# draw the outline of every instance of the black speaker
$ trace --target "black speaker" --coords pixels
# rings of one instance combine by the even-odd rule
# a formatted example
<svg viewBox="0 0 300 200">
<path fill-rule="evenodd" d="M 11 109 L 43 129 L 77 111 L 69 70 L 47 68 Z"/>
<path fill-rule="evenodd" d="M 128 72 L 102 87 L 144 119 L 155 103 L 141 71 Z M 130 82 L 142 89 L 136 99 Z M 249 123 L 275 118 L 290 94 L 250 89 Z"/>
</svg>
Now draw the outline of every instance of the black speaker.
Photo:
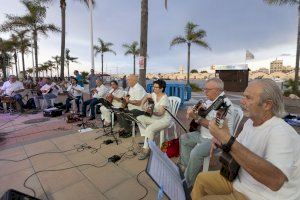
<svg viewBox="0 0 300 200">
<path fill-rule="evenodd" d="M 15 190 L 13 189 L 9 189 L 11 190 L 6 191 L 3 195 L 0 200 L 41 200 L 37 198 L 31 196 Z"/>
</svg>

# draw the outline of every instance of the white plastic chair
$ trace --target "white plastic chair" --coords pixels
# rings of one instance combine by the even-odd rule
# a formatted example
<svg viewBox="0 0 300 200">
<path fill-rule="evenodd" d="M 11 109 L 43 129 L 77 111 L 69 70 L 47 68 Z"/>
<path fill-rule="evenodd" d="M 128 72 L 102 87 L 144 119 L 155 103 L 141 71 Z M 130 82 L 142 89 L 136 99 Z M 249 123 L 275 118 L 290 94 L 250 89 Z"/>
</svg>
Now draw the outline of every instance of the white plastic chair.
<svg viewBox="0 0 300 200">
<path fill-rule="evenodd" d="M 176 116 L 181 103 L 181 99 L 179 97 L 173 96 L 169 96 L 171 97 L 168 97 L 170 105 L 170 112 L 175 116 Z M 172 120 L 168 128 L 168 129 L 172 127 L 174 127 L 174 135 L 176 139 L 178 136 L 176 130 L 176 125 L 173 119 Z M 160 146 L 162 146 L 162 144 L 164 141 L 165 130 L 161 130 L 160 133 Z M 167 141 L 168 139 L 168 133 L 167 135 Z"/>
<path fill-rule="evenodd" d="M 243 117 L 243 111 L 241 110 L 242 109 L 236 106 L 233 106 L 234 110 L 233 117 L 233 131 L 234 129 L 233 135 L 235 135 L 237 131 L 239 125 Z M 210 156 L 208 156 L 204 158 L 203 167 L 203 172 L 207 172 L 209 168 L 210 160 Z"/>
</svg>

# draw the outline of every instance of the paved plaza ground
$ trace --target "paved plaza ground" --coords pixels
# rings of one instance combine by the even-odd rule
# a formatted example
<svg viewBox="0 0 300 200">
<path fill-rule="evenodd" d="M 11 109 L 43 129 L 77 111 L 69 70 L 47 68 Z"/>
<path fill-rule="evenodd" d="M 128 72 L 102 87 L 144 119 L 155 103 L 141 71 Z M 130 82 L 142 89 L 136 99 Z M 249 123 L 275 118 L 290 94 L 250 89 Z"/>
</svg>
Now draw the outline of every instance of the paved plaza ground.
<svg viewBox="0 0 300 200">
<path fill-rule="evenodd" d="M 54 118 L 44 118 L 41 112 L 36 114 L 24 114 L 20 115 L 0 114 L 0 196 L 8 189 L 13 188 L 17 190 L 33 196 L 33 191 L 28 188 L 32 188 L 35 192 L 37 197 L 41 199 L 68 200 L 113 199 L 132 200 L 139 199 L 146 195 L 146 190 L 137 182 L 137 175 L 141 172 L 139 180 L 148 190 L 147 196 L 143 199 L 156 199 L 158 188 L 145 172 L 142 172 L 145 169 L 147 161 L 139 161 L 135 155 L 130 151 L 133 144 L 132 138 L 122 139 L 119 145 L 115 143 L 108 145 L 103 144 L 104 140 L 113 138 L 108 136 L 102 136 L 105 134 L 102 128 L 96 129 L 92 131 L 83 133 L 78 132 L 79 128 L 76 123 L 67 124 L 65 121 L 65 115 Z M 180 109 L 177 116 L 187 127 L 189 122 L 185 119 L 185 113 L 187 106 L 194 105 L 204 94 L 193 93 L 190 101 L 185 103 Z M 289 113 L 300 114 L 300 102 L 286 99 L 286 108 Z M 238 105 L 241 98 L 241 93 L 228 93 L 228 96 L 234 104 Z M 107 159 L 114 154 L 121 155 L 122 159 L 117 163 L 107 163 Z M 42 122 L 27 124 L 29 120 L 47 120 Z M 17 162 L 9 161 L 3 161 L 1 159 L 18 160 L 25 159 L 22 161 Z M 95 120 L 94 122 L 98 127 L 102 126 L 100 120 Z M 144 139 L 138 136 L 134 140 L 136 143 Z M 88 148 L 80 148 L 80 145 L 90 146 Z M 169 132 L 171 138 L 173 135 L 171 129 Z M 178 132 L 183 133 L 178 126 Z M 23 186 L 26 179 L 26 184 L 27 188 Z M 295 127 L 299 134 L 299 127 Z M 65 169 L 60 171 L 54 171 L 52 170 Z M 38 173 L 31 176 L 29 176 L 34 173 Z"/>
</svg>

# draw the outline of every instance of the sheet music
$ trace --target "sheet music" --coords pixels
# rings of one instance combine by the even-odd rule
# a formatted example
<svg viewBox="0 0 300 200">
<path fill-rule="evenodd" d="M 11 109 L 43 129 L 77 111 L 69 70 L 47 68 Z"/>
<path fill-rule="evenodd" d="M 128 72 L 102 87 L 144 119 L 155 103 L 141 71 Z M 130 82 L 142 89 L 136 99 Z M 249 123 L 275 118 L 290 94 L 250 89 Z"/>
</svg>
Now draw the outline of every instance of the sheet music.
<svg viewBox="0 0 300 200">
<path fill-rule="evenodd" d="M 167 155 L 160 150 L 153 141 L 150 141 L 149 144 L 150 150 L 151 148 L 151 153 L 150 157 L 148 161 L 147 169 L 146 169 L 148 173 L 155 181 L 158 185 L 158 186 L 163 188 L 164 191 L 170 199 L 175 200 L 185 200 L 186 198 L 182 180 L 180 174 L 178 167 L 167 157 Z"/>
</svg>

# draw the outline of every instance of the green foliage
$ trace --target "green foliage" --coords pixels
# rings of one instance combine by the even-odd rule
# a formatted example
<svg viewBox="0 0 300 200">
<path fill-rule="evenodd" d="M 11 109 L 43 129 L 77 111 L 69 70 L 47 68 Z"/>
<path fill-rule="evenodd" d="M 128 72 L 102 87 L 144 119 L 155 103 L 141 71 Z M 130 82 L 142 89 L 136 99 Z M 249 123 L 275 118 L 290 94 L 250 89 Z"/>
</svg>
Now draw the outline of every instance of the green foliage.
<svg viewBox="0 0 300 200">
<path fill-rule="evenodd" d="M 300 96 L 300 91 L 296 90 L 298 89 L 295 81 L 291 79 L 287 80 L 289 81 L 284 82 L 284 86 L 287 88 L 284 92 L 284 96 L 289 96 L 291 94 L 297 94 L 295 95 Z M 298 88 L 300 84 L 298 82 Z"/>
<path fill-rule="evenodd" d="M 191 86 L 193 92 L 201 92 L 202 90 L 198 85 L 194 83 L 190 83 L 190 87 Z"/>
<path fill-rule="evenodd" d="M 191 73 L 198 73 L 198 70 L 194 69 L 193 70 L 192 68 Z"/>
<path fill-rule="evenodd" d="M 83 79 L 83 83 L 86 84 L 87 84 L 87 80 L 86 80 L 89 74 L 89 72 L 84 71 L 82 72 L 81 73 Z"/>
</svg>

